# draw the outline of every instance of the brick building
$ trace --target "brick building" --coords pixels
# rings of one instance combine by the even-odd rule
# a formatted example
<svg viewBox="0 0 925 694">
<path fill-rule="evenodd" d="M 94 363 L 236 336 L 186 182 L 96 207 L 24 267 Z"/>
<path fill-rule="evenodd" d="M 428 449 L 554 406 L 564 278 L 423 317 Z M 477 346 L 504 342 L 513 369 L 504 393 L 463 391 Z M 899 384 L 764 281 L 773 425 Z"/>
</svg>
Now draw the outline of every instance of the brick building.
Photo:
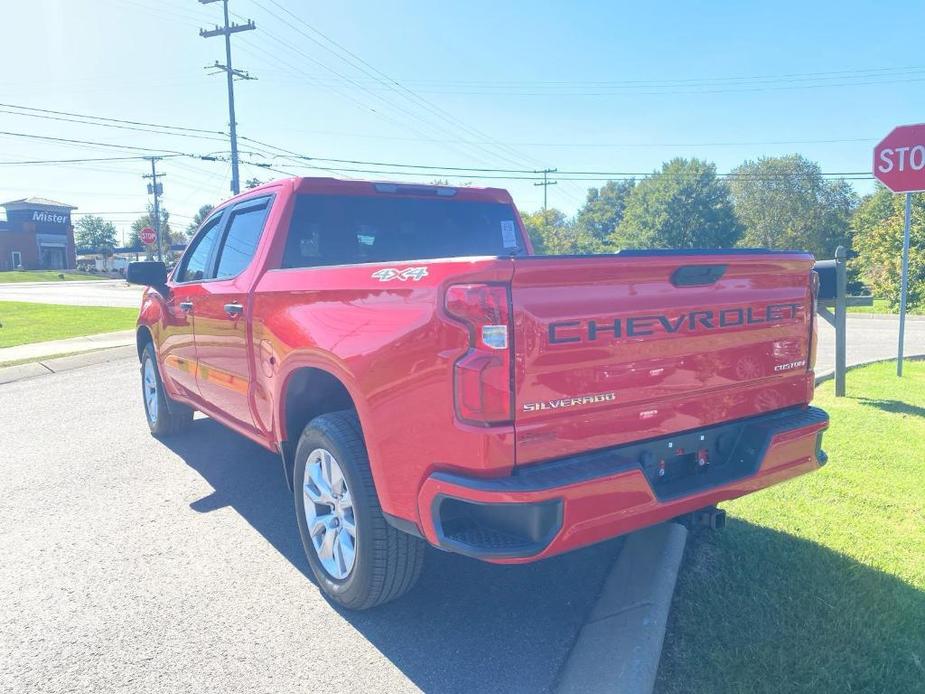
<svg viewBox="0 0 925 694">
<path fill-rule="evenodd" d="M 73 227 L 71 223 L 71 211 L 77 207 L 38 197 L 30 197 L 0 204 L 6 213 L 6 220 L 0 219 L 0 271 L 20 268 L 27 269 L 48 269 L 57 270 L 72 269 L 76 267 L 76 253 Z"/>
</svg>

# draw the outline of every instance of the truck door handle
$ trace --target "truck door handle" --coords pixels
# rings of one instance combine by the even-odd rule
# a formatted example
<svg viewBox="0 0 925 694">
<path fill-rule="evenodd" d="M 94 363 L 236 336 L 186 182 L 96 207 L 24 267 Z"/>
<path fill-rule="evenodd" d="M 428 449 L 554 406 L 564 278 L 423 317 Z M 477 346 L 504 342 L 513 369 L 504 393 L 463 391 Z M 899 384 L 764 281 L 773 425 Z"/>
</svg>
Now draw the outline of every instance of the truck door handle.
<svg viewBox="0 0 925 694">
<path fill-rule="evenodd" d="M 243 306 L 236 302 L 231 303 L 224 304 L 224 309 L 227 315 L 231 318 L 239 316 L 243 313 Z"/>
<path fill-rule="evenodd" d="M 185 312 L 189 312 L 191 311 L 193 307 L 193 303 L 190 301 L 184 301 L 179 304 L 180 309 L 184 311 Z"/>
</svg>

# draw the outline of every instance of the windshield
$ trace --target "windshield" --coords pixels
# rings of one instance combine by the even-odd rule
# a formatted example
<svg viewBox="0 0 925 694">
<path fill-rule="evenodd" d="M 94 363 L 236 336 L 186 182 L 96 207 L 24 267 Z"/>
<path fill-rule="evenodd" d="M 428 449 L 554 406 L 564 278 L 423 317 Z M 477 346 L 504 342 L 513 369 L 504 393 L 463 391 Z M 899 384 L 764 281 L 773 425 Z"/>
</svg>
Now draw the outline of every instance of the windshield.
<svg viewBox="0 0 925 694">
<path fill-rule="evenodd" d="M 287 238 L 282 267 L 287 268 L 464 256 L 510 255 L 523 249 L 514 209 L 510 204 L 410 197 L 339 196 L 299 194 Z"/>
</svg>

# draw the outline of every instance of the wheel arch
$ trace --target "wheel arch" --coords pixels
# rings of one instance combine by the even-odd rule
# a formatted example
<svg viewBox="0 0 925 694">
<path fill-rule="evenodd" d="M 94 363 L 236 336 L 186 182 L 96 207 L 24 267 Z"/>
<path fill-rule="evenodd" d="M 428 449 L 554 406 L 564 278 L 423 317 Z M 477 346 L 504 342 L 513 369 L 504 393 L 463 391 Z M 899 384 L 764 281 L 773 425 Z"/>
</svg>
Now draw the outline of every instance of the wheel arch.
<svg viewBox="0 0 925 694">
<path fill-rule="evenodd" d="M 306 424 L 319 415 L 345 410 L 356 411 L 362 433 L 369 449 L 364 422 L 366 415 L 361 401 L 346 379 L 328 369 L 316 365 L 302 364 L 290 369 L 283 381 L 277 402 L 277 425 L 279 433 L 279 448 L 287 484 L 291 489 L 295 452 L 299 437 Z"/>
<path fill-rule="evenodd" d="M 150 329 L 147 325 L 142 324 L 137 327 L 136 334 L 136 350 L 140 362 L 146 345 L 154 343 L 153 335 Z"/>
</svg>

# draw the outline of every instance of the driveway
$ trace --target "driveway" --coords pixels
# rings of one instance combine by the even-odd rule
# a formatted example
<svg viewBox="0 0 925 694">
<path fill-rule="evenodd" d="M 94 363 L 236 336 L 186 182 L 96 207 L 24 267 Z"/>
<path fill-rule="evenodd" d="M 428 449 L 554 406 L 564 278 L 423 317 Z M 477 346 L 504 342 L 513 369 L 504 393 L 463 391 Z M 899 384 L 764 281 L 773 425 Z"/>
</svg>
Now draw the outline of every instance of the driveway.
<svg viewBox="0 0 925 694">
<path fill-rule="evenodd" d="M 136 360 L 123 360 L 0 386 L 0 443 L 4 462 L 0 485 L 0 674 L 1 692 L 409 692 L 534 692 L 548 690 L 620 547 L 619 540 L 529 566 L 499 567 L 431 550 L 419 585 L 403 599 L 366 613 L 345 613 L 331 606 L 311 584 L 278 458 L 210 420 L 196 419 L 192 431 L 165 444 L 149 436 L 143 417 Z"/>
<path fill-rule="evenodd" d="M 853 315 L 849 314 L 846 321 L 846 348 L 848 365 L 879 359 L 892 358 L 897 357 L 898 335 L 898 316 Z M 818 321 L 819 329 L 819 342 L 817 352 L 816 370 L 817 375 L 835 368 L 835 330 L 820 317 Z M 908 355 L 925 353 L 925 318 L 913 317 L 906 320 L 905 344 L 904 353 Z"/>
</svg>

